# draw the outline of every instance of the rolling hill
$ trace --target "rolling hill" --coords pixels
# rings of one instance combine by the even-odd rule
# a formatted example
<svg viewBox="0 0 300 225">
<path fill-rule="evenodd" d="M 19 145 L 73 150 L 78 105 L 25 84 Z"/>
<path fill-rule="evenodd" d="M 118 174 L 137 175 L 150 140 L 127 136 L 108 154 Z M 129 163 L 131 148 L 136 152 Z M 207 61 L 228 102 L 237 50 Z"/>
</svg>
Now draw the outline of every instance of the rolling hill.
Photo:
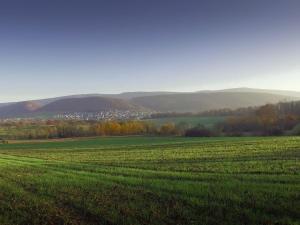
<svg viewBox="0 0 300 225">
<path fill-rule="evenodd" d="M 11 104 L 5 105 L 1 107 L 0 108 L 0 117 L 12 117 L 23 116 L 27 116 L 34 112 L 39 110 L 41 107 L 42 106 L 35 101 L 26 101 L 24 102 L 13 103 Z"/>
<path fill-rule="evenodd" d="M 0 118 L 26 117 L 33 117 L 39 115 L 50 115 L 60 113 L 90 112 L 96 112 L 114 110 L 120 110 L 127 111 L 125 110 L 134 111 L 148 111 L 145 108 L 129 101 L 121 99 L 110 98 L 104 97 L 83 97 L 81 98 L 69 98 L 56 100 L 44 105 L 40 104 L 38 100 L 25 102 L 12 103 L 8 105 L 0 107 Z"/>
<path fill-rule="evenodd" d="M 97 93 L 91 94 L 81 94 L 75 95 L 63 96 L 51 98 L 42 99 L 34 100 L 30 100 L 30 102 L 34 102 L 42 106 L 44 106 L 51 103 L 59 100 L 68 99 L 96 97 L 114 98 L 115 99 L 129 100 L 133 98 L 140 97 L 161 95 L 174 94 L 179 92 L 123 92 L 125 93 L 115 94 L 95 94 Z M 12 105 L 19 102 L 10 102 L 6 103 L 0 103 L 0 108 L 5 106 Z"/>
<path fill-rule="evenodd" d="M 22 117 L 65 112 L 71 113 L 78 112 L 95 112 L 111 110 L 151 111 L 162 112 L 201 112 L 209 110 L 225 108 L 235 109 L 240 107 L 259 106 L 268 103 L 276 103 L 284 101 L 300 100 L 300 93 L 296 92 L 242 88 L 232 89 L 212 91 L 205 91 L 185 93 L 175 92 L 130 92 L 118 94 L 89 94 L 65 96 L 55 98 L 43 99 L 12 103 L 0 103 L 0 118 Z"/>
<path fill-rule="evenodd" d="M 280 95 L 265 93 L 243 92 L 211 92 L 205 93 L 201 92 L 199 93 L 175 94 L 170 95 L 150 96 L 140 97 L 132 99 L 133 102 L 147 108 L 150 108 L 157 111 L 164 112 L 172 111 L 173 112 L 199 112 L 216 109 L 228 108 L 233 109 L 243 107 L 253 106 L 257 106 L 262 105 L 268 103 L 277 103 L 281 101 L 289 101 L 297 99 L 296 97 L 291 97 Z"/>
<path fill-rule="evenodd" d="M 38 110 L 38 112 L 54 113 L 69 112 L 67 113 L 78 112 L 95 112 L 111 110 L 129 110 L 140 111 L 145 110 L 144 108 L 128 101 L 121 99 L 102 97 L 88 97 L 84 98 L 77 98 L 63 99 L 55 101 L 46 105 Z"/>
</svg>

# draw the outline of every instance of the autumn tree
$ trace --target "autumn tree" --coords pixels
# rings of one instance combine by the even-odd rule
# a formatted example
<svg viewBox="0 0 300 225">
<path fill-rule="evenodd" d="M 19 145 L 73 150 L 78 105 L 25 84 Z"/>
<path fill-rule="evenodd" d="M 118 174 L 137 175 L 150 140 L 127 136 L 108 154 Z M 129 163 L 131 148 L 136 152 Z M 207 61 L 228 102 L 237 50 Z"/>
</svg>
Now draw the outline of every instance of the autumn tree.
<svg viewBox="0 0 300 225">
<path fill-rule="evenodd" d="M 174 123 L 167 123 L 163 124 L 160 128 L 160 132 L 158 132 L 162 135 L 176 135 L 178 133 L 176 127 Z"/>
</svg>

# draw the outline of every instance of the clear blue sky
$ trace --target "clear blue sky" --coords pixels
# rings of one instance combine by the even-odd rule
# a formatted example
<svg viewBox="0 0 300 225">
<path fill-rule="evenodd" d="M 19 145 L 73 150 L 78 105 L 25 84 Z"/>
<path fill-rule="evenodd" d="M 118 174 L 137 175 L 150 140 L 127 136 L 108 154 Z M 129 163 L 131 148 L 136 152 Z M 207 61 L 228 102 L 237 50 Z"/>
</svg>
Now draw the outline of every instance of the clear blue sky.
<svg viewBox="0 0 300 225">
<path fill-rule="evenodd" d="M 193 91 L 205 89 L 216 89 L 246 86 L 250 87 L 300 90 L 300 0 L 294 0 L 180 0 L 34 0 L 2 0 L 0 7 L 0 102 L 84 93 L 115 93 L 127 91 L 156 91 L 160 90 L 179 91 Z"/>
</svg>

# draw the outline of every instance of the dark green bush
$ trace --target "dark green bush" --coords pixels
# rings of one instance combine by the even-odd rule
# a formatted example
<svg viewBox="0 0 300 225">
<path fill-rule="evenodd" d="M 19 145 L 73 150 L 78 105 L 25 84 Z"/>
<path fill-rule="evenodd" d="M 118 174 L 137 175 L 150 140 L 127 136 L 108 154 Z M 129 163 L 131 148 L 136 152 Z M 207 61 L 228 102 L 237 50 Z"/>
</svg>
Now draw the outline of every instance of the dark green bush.
<svg viewBox="0 0 300 225">
<path fill-rule="evenodd" d="M 291 134 L 294 135 L 300 135 L 300 124 L 297 125 L 292 129 Z"/>
</svg>

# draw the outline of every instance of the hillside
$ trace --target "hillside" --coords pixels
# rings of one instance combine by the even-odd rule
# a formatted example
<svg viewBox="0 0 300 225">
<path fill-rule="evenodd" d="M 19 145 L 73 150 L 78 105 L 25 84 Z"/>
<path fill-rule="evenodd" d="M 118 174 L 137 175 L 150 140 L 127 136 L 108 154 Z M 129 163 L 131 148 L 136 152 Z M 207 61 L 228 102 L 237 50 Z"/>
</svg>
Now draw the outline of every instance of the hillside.
<svg viewBox="0 0 300 225">
<path fill-rule="evenodd" d="M 37 111 L 40 112 L 54 113 L 65 112 L 95 112 L 109 110 L 143 110 L 143 108 L 128 101 L 120 99 L 101 97 L 88 97 L 84 98 L 79 98 L 63 99 L 55 101 L 46 105 Z"/>
<path fill-rule="evenodd" d="M 216 109 L 227 108 L 233 109 L 243 107 L 253 106 L 257 106 L 262 105 L 268 103 L 277 103 L 281 101 L 285 101 L 297 99 L 298 98 L 265 93 L 229 92 L 215 92 L 205 93 L 201 92 L 199 93 L 178 94 L 155 96 L 151 96 L 134 98 L 132 101 L 144 107 L 153 109 L 154 110 L 162 112 L 166 112 L 170 111 L 175 112 L 199 112 Z"/>
<path fill-rule="evenodd" d="M 99 94 L 95 93 L 91 94 L 80 94 L 74 95 L 62 96 L 51 98 L 42 99 L 34 100 L 30 100 L 30 102 L 33 102 L 42 106 L 44 106 L 53 102 L 60 100 L 68 99 L 81 98 L 97 97 L 112 98 L 116 99 L 129 100 L 133 98 L 147 96 L 156 96 L 161 95 L 174 94 L 178 92 L 122 92 L 124 93 L 114 94 Z M 6 103 L 0 103 L 0 108 L 5 106 L 12 105 L 19 102 L 10 102 Z"/>
<path fill-rule="evenodd" d="M 0 103 L 0 108 L 3 107 L 7 106 L 13 103 Z"/>
<path fill-rule="evenodd" d="M 26 117 L 33 117 L 39 115 L 50 115 L 58 113 L 64 113 L 87 112 L 95 112 L 115 110 L 120 110 L 127 111 L 125 110 L 134 111 L 148 111 L 143 107 L 135 104 L 129 101 L 120 99 L 101 97 L 84 97 L 80 98 L 69 98 L 57 100 L 49 103 L 45 105 L 39 104 L 39 101 L 33 101 L 13 103 L 0 107 L 0 118 Z"/>
<path fill-rule="evenodd" d="M 25 102 L 21 102 L 5 105 L 4 104 L 1 108 L 0 106 L 0 117 L 10 117 L 25 116 L 30 114 L 35 111 L 39 110 L 41 107 L 41 105 L 34 101 L 27 101 Z"/>
<path fill-rule="evenodd" d="M 55 98 L 42 99 L 23 102 L 11 103 L 0 103 L 0 118 L 30 116 L 67 112 L 71 113 L 76 112 L 94 112 L 110 110 L 154 111 L 161 112 L 200 112 L 217 109 L 228 108 L 233 109 L 252 106 L 259 106 L 268 103 L 276 103 L 284 101 L 300 100 L 300 93 L 276 90 L 249 89 L 247 88 L 232 89 L 212 91 L 205 91 L 185 93 L 173 92 L 130 92 L 118 94 L 88 94 L 67 96 L 63 96 Z"/>
</svg>

